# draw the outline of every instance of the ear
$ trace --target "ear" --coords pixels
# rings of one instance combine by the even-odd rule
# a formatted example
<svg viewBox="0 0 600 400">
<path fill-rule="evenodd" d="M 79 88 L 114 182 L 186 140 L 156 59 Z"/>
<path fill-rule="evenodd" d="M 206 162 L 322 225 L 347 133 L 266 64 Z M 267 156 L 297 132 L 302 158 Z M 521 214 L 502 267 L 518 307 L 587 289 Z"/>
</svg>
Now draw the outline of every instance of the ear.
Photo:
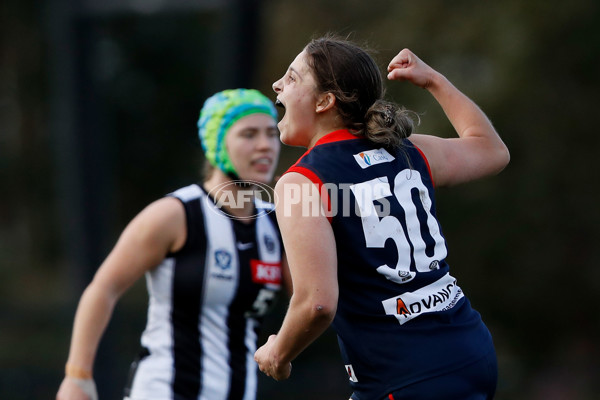
<svg viewBox="0 0 600 400">
<path fill-rule="evenodd" d="M 335 96 L 330 92 L 328 92 L 319 95 L 317 101 L 316 107 L 316 111 L 317 113 L 321 113 L 327 111 L 331 109 L 335 106 L 336 100 Z"/>
</svg>

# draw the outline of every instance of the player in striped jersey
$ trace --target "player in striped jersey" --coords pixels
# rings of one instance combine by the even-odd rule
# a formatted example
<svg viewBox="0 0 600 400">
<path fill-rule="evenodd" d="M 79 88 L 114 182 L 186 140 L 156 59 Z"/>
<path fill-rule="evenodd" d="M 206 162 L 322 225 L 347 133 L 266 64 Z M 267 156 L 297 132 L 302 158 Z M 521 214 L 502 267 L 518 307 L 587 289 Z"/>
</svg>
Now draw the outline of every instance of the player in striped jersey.
<svg viewBox="0 0 600 400">
<path fill-rule="evenodd" d="M 279 124 L 283 143 L 308 147 L 308 151 L 277 183 L 277 215 L 290 267 L 294 290 L 282 328 L 254 354 L 261 370 L 276 379 L 285 379 L 291 374 L 291 361 L 332 323 L 338 335 L 341 352 L 355 400 L 409 399 L 491 399 L 495 391 L 497 376 L 496 356 L 490 333 L 449 271 L 446 243 L 436 216 L 434 186 L 454 185 L 497 173 L 510 161 L 506 147 L 483 112 L 443 76 L 424 63 L 408 49 L 402 50 L 388 65 L 388 79 L 408 82 L 428 90 L 442 107 L 459 137 L 448 139 L 425 135 L 411 135 L 413 124 L 410 113 L 383 99 L 383 80 L 375 62 L 367 52 L 348 41 L 327 37 L 311 41 L 291 64 L 284 76 L 273 85 L 278 101 L 286 110 Z"/>
<path fill-rule="evenodd" d="M 272 180 L 280 149 L 279 134 L 276 125 L 277 113 L 272 102 L 257 90 L 235 89 L 217 93 L 205 101 L 198 123 L 199 133 L 208 167 L 202 186 L 194 184 L 180 189 L 152 203 L 131 221 L 83 294 L 76 313 L 65 377 L 57 395 L 58 400 L 96 398 L 92 369 L 98 344 L 118 299 L 135 281 L 145 275 L 149 296 L 147 324 L 141 338 L 142 351 L 133 365 L 124 398 L 132 400 L 150 399 L 255 400 L 257 388 L 257 367 L 253 359 L 262 319 L 281 287 L 289 282 L 283 250 L 271 203 L 257 198 L 258 190 Z"/>
</svg>

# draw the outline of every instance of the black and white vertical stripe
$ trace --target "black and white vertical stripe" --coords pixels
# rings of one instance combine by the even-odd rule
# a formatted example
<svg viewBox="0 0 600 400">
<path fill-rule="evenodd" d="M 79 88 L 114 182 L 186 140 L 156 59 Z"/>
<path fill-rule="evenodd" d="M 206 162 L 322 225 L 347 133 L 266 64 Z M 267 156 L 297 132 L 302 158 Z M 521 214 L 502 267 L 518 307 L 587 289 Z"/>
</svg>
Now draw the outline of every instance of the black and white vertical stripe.
<svg viewBox="0 0 600 400">
<path fill-rule="evenodd" d="M 264 215 L 248 226 L 233 220 L 222 213 L 199 186 L 191 185 L 172 193 L 185 205 L 188 230 L 186 243 L 180 251 L 169 256 L 155 269 L 146 275 L 149 297 L 148 321 L 141 340 L 143 346 L 149 350 L 149 355 L 140 361 L 131 385 L 129 400 L 149 399 L 254 400 L 257 386 L 257 367 L 253 359 L 260 320 L 247 316 L 260 291 L 277 291 L 278 285 L 260 285 L 252 282 L 250 260 L 257 259 L 267 262 L 279 262 L 281 257 L 281 242 L 272 215 Z"/>
</svg>

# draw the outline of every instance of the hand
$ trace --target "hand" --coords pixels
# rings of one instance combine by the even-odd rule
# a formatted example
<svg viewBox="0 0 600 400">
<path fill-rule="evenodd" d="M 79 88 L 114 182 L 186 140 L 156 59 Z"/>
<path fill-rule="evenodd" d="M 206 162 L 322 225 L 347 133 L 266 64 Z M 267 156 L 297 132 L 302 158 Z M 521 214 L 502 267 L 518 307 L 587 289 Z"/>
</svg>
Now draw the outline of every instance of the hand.
<svg viewBox="0 0 600 400">
<path fill-rule="evenodd" d="M 404 49 L 393 58 L 388 66 L 388 80 L 408 81 L 422 88 L 428 88 L 431 84 L 436 71 L 427 65 L 408 49 Z"/>
<path fill-rule="evenodd" d="M 93 379 L 79 379 L 66 376 L 63 380 L 56 396 L 56 400 L 97 400 L 98 397 L 94 381 Z"/>
<path fill-rule="evenodd" d="M 254 358 L 258 365 L 260 370 L 268 376 L 270 376 L 277 381 L 286 379 L 290 376 L 292 367 L 291 362 L 283 363 L 279 363 L 273 352 L 273 345 L 277 335 L 271 335 L 266 343 L 255 352 Z"/>
</svg>

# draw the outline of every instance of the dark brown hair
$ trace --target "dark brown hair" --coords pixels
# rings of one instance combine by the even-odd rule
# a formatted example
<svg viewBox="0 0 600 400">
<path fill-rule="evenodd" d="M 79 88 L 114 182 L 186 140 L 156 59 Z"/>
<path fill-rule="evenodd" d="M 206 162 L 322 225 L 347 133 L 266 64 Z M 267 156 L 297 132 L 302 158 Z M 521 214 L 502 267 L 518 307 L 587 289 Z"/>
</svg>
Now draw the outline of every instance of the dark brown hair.
<svg viewBox="0 0 600 400">
<path fill-rule="evenodd" d="M 363 135 L 370 140 L 388 147 L 401 147 L 402 139 L 408 137 L 412 132 L 414 123 L 411 117 L 411 112 L 383 99 L 385 91 L 380 70 L 371 55 L 364 49 L 348 40 L 340 38 L 331 33 L 320 38 L 314 39 L 305 47 L 309 63 L 317 83 L 318 92 L 331 92 L 336 98 L 337 110 L 345 125 L 349 130 L 358 135 Z"/>
</svg>

